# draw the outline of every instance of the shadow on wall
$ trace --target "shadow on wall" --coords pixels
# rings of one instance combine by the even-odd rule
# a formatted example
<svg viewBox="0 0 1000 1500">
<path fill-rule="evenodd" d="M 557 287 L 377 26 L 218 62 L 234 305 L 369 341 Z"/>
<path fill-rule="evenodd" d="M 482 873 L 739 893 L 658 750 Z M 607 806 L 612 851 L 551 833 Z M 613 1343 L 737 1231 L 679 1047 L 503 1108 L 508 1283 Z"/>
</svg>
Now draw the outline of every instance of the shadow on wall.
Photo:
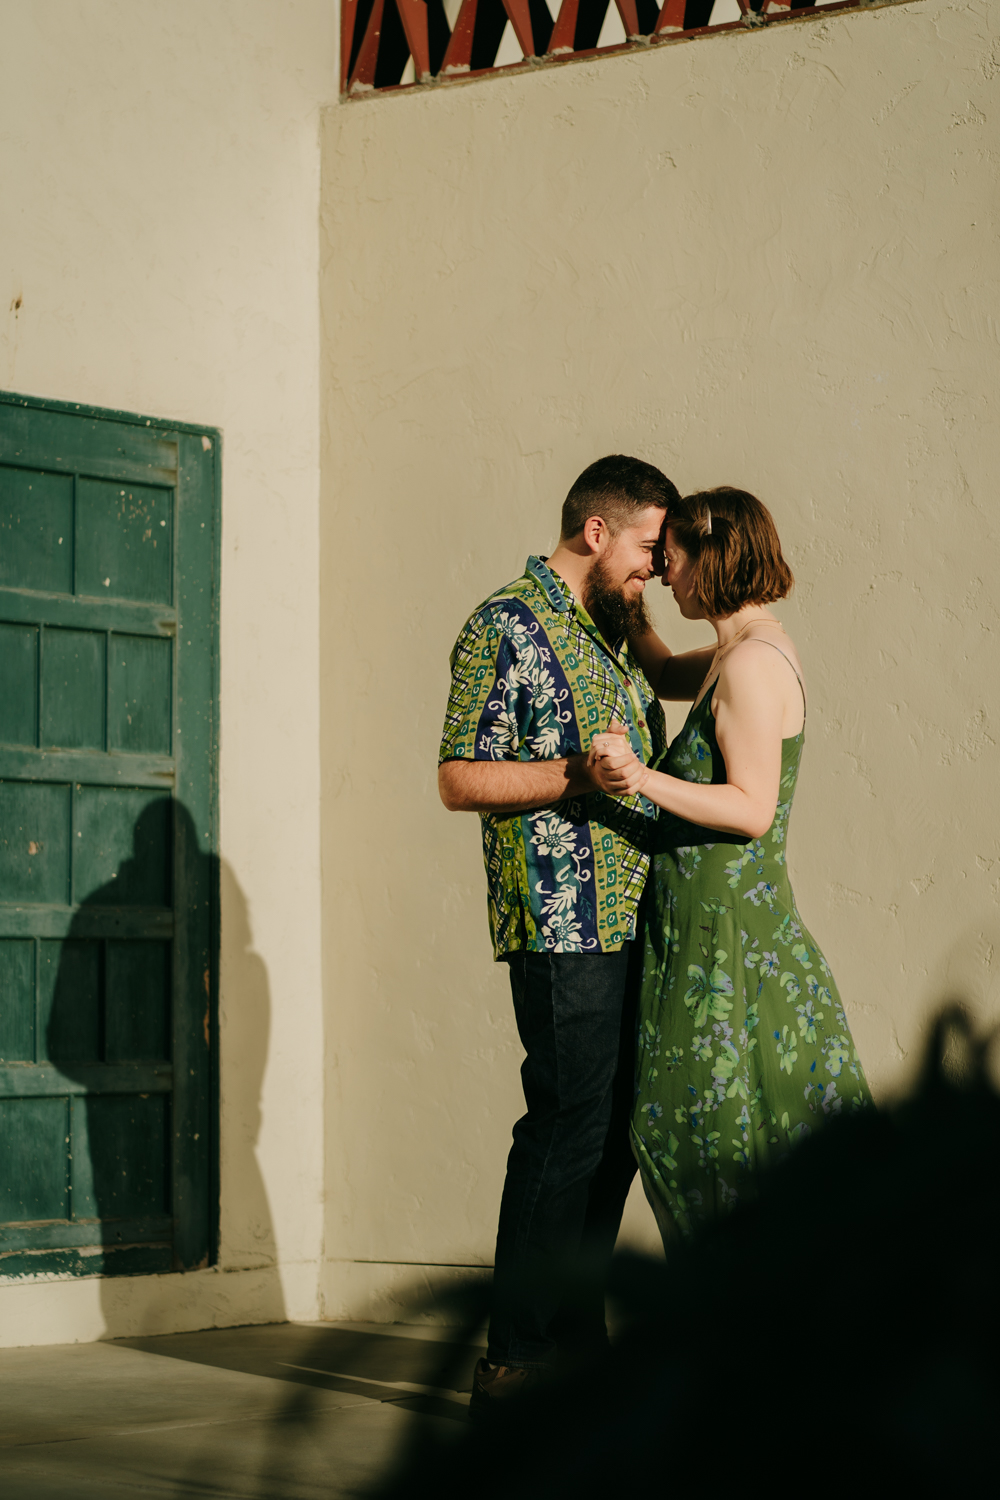
<svg viewBox="0 0 1000 1500">
<path fill-rule="evenodd" d="M 133 823 L 131 856 L 82 902 L 60 951 L 46 1030 L 47 1054 L 62 1074 L 86 1092 L 72 1096 L 70 1166 L 72 1220 L 91 1242 L 74 1267 L 82 1275 L 99 1275 L 106 1337 L 160 1332 L 176 1325 L 177 1300 L 184 1294 L 177 1281 L 159 1282 L 136 1315 L 134 1299 L 123 1297 L 122 1277 L 198 1269 L 213 1262 L 221 1211 L 224 1268 L 258 1270 L 263 1274 L 253 1317 L 278 1322 L 286 1317 L 270 1208 L 256 1153 L 261 1121 L 260 1095 L 269 1046 L 271 1001 L 266 967 L 254 949 L 246 897 L 228 864 L 199 852 L 191 815 L 181 802 L 154 795 Z M 224 1129 L 219 1147 L 217 1091 L 204 1061 L 204 1044 L 218 1048 L 218 1029 L 206 1006 L 203 961 L 192 937 L 204 900 L 212 901 L 220 884 L 227 1014 Z M 200 1267 L 186 1253 L 198 1222 L 201 1236 Z M 163 932 L 164 906 L 173 906 L 174 939 Z M 185 1067 L 186 1049 L 199 1048 L 199 1070 Z M 216 1311 L 220 1322 L 231 1321 L 222 1297 Z"/>
<path fill-rule="evenodd" d="M 225 955 L 225 977 L 220 1014 L 225 1023 L 224 1085 L 219 1094 L 225 1117 L 220 1160 L 222 1191 L 222 1232 L 227 1266 L 275 1270 L 274 1283 L 268 1290 L 266 1305 L 259 1309 L 262 1321 L 283 1321 L 287 1315 L 277 1272 L 278 1253 L 268 1197 L 256 1152 L 262 1123 L 261 1099 L 263 1080 L 269 1054 L 271 1026 L 271 993 L 266 965 L 254 947 L 247 899 L 228 862 L 220 862 L 223 951 Z"/>
</svg>

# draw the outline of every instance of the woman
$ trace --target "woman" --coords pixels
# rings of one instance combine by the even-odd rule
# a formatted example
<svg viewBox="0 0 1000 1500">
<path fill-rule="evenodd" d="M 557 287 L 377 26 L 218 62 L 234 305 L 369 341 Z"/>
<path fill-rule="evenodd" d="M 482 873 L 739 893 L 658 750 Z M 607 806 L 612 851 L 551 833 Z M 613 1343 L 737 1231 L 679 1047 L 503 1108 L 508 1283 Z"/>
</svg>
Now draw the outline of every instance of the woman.
<svg viewBox="0 0 1000 1500">
<path fill-rule="evenodd" d="M 788 594 L 793 583 L 772 518 L 755 496 L 723 487 L 689 496 L 667 513 L 663 578 L 685 618 L 710 620 L 718 641 L 700 692 L 661 766 L 645 767 L 616 732 L 595 737 L 592 766 L 602 789 L 615 796 L 640 792 L 661 809 L 646 922 L 633 1145 L 665 1241 L 674 1221 L 684 1232 L 745 1196 L 757 1169 L 780 1156 L 829 1116 L 871 1102 L 830 968 L 798 915 L 785 862 L 786 833 L 803 745 L 806 706 L 801 667 L 795 647 L 767 606 Z M 653 687 L 659 689 L 670 652 L 653 631 L 630 642 Z"/>
</svg>

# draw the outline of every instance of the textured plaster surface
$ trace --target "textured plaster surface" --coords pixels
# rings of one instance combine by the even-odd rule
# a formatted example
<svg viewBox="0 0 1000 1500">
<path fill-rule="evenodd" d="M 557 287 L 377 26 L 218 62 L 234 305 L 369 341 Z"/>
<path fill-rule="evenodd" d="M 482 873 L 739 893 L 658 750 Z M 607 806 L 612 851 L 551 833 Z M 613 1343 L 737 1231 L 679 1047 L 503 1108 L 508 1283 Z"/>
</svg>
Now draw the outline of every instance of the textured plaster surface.
<svg viewBox="0 0 1000 1500">
<path fill-rule="evenodd" d="M 58 1341 L 314 1313 L 321 1238 L 322 1074 L 318 812 L 318 298 L 319 105 L 336 97 L 336 7 L 324 0 L 276 6 L 265 0 L 175 0 L 167 7 L 142 0 L 0 2 L 0 383 L 14 391 L 220 426 L 223 432 L 221 770 L 223 881 L 221 989 L 222 1269 L 187 1277 L 2 1287 L 0 1327 L 7 1342 Z"/>
<path fill-rule="evenodd" d="M 489 1262 L 510 1126 L 519 1110 L 518 1061 L 504 970 L 491 965 L 476 819 L 444 812 L 435 795 L 435 763 L 452 642 L 470 609 L 555 540 L 558 507 L 573 477 L 599 453 L 626 450 L 658 463 L 685 489 L 727 482 L 753 489 L 774 511 L 799 583 L 780 613 L 803 653 L 811 695 L 803 776 L 793 821 L 791 869 L 801 908 L 833 964 L 875 1092 L 883 1099 L 904 1084 L 920 1056 L 928 1016 L 943 994 L 960 993 L 984 1020 L 997 1017 L 1000 940 L 996 656 L 1000 627 L 997 506 L 997 170 L 1000 12 L 984 0 L 921 0 L 910 5 L 737 35 L 461 89 L 334 108 L 325 113 L 323 327 L 325 368 L 322 623 L 325 985 L 333 1100 L 328 1118 L 327 1306 L 352 1293 L 336 1262 Z M 677 647 L 707 638 L 656 601 L 663 633 Z"/>
</svg>

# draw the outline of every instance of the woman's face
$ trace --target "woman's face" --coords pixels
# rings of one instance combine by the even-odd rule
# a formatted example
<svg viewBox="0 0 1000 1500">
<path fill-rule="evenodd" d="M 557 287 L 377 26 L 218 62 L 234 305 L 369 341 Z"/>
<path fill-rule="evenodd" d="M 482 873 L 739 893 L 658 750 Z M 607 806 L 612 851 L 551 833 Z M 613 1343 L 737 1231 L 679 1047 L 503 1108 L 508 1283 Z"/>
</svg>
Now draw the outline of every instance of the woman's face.
<svg viewBox="0 0 1000 1500">
<path fill-rule="evenodd" d="M 692 561 L 678 542 L 671 527 L 667 526 L 664 539 L 664 568 L 661 579 L 662 586 L 670 588 L 683 617 L 692 620 L 705 618 L 701 605 L 695 592 Z"/>
</svg>

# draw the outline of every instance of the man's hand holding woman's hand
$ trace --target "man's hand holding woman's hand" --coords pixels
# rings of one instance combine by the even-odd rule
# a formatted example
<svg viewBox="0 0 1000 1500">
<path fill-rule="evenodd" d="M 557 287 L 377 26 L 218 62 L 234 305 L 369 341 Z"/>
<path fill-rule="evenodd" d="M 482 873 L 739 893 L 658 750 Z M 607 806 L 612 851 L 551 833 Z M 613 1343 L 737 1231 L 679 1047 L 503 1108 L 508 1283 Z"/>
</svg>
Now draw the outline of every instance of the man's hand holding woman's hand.
<svg viewBox="0 0 1000 1500">
<path fill-rule="evenodd" d="M 640 792 L 650 774 L 649 770 L 632 750 L 625 727 L 613 719 L 608 730 L 595 736 L 587 760 L 587 769 L 597 788 L 609 795 L 620 797 L 635 795 Z"/>
</svg>

